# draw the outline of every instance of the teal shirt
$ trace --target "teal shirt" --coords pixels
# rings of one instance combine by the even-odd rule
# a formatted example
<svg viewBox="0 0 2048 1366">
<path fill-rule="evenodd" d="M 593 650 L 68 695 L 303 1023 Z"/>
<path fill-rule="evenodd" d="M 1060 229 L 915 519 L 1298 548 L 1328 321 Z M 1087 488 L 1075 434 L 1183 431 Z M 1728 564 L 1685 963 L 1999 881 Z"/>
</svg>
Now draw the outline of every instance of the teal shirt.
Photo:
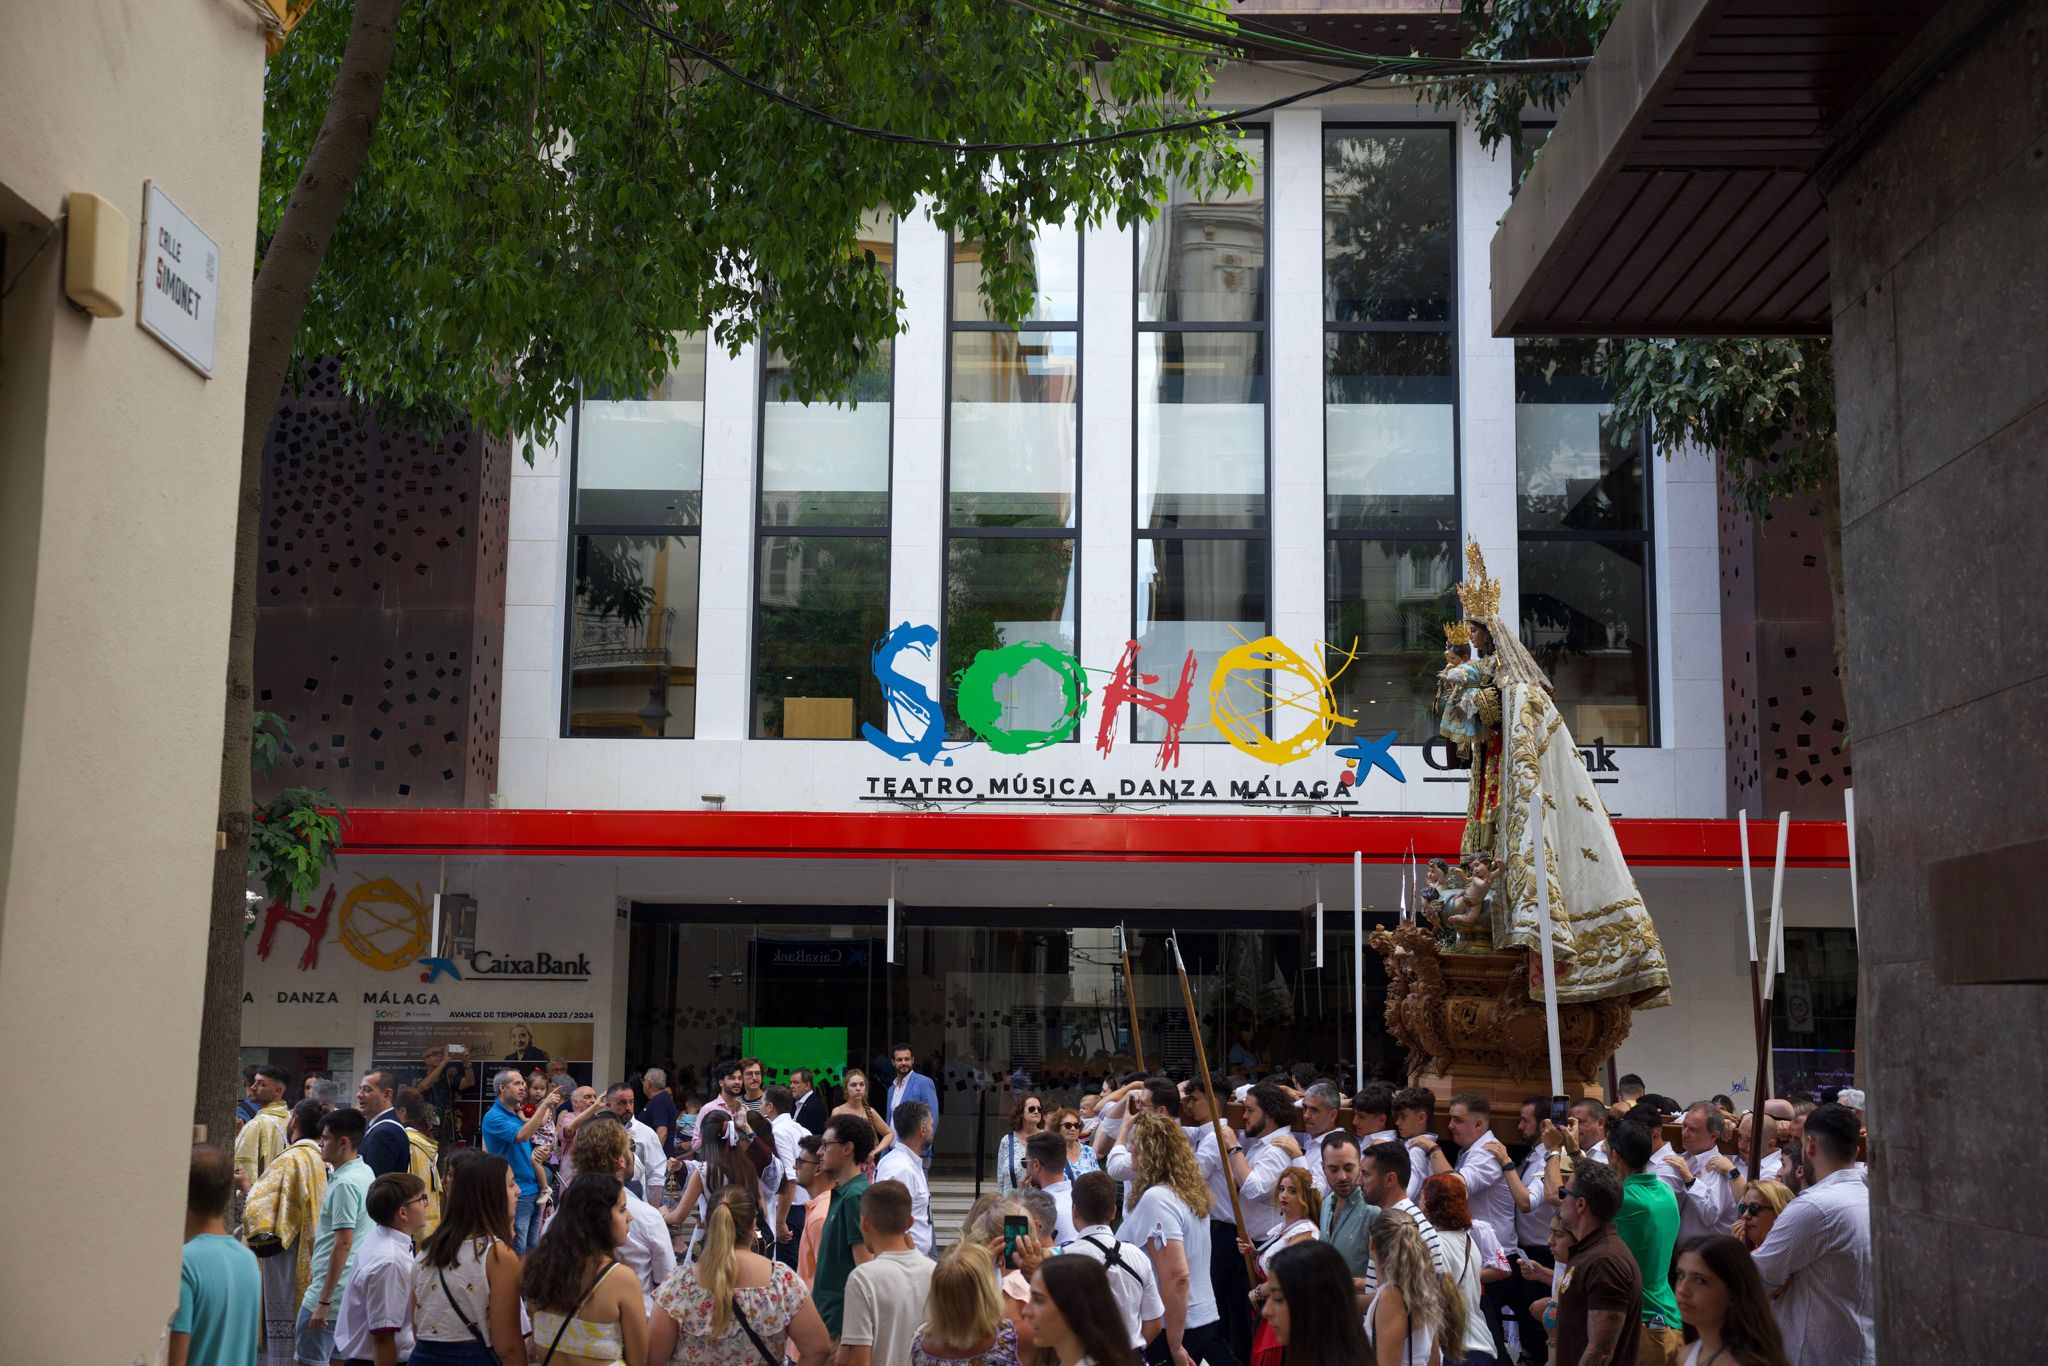
<svg viewBox="0 0 2048 1366">
<path fill-rule="evenodd" d="M 348 1256 L 330 1294 L 327 1321 L 331 1324 L 338 1311 L 351 1263 L 373 1223 L 366 1211 L 366 1192 L 375 1175 L 358 1156 L 336 1168 L 330 1176 L 316 1224 L 316 1238 L 309 1282 L 301 1307 L 309 1312 L 317 1306 L 338 1230 L 349 1229 L 353 1235 Z"/>
<path fill-rule="evenodd" d="M 835 1190 L 820 1239 L 816 1277 L 812 1298 L 831 1337 L 837 1340 L 842 1330 L 846 1284 L 855 1266 L 852 1249 L 864 1243 L 860 1222 L 860 1201 L 870 1184 L 865 1174 L 858 1174 L 843 1183 Z"/>
<path fill-rule="evenodd" d="M 1379 1209 L 1365 1200 L 1361 1190 L 1355 1187 L 1348 1198 L 1340 1203 L 1334 1196 L 1326 1196 L 1321 1209 L 1319 1236 L 1342 1255 L 1355 1278 L 1365 1278 L 1369 1262 L 1367 1229 L 1378 1216 Z"/>
<path fill-rule="evenodd" d="M 170 1324 L 170 1332 L 189 1335 L 188 1366 L 251 1366 L 259 1360 L 262 1329 L 262 1294 L 260 1273 L 255 1255 L 233 1237 L 204 1233 L 184 1243 L 178 1308 Z"/>
<path fill-rule="evenodd" d="M 1671 1284 L 1670 1273 L 1680 1220 L 1677 1198 L 1668 1184 L 1654 1174 L 1644 1173 L 1624 1178 L 1622 1204 L 1613 1223 L 1614 1231 L 1633 1254 L 1641 1273 L 1644 1322 L 1676 1330 L 1681 1326 Z"/>
</svg>

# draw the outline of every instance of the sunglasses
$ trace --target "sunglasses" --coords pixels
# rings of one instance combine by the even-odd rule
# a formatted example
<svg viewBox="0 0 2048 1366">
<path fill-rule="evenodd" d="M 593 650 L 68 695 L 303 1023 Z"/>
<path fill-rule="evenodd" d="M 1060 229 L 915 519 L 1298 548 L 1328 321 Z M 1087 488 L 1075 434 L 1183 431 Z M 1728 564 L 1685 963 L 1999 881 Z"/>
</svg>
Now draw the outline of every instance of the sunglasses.
<svg viewBox="0 0 2048 1366">
<path fill-rule="evenodd" d="M 1738 1213 L 1751 1217 L 1756 1217 L 1765 1212 L 1767 1207 L 1760 1203 L 1747 1203 L 1736 1205 Z"/>
<path fill-rule="evenodd" d="M 1071 1120 L 1061 1121 L 1059 1127 L 1063 1129 L 1078 1129 L 1082 1127 L 1078 1121 Z"/>
</svg>

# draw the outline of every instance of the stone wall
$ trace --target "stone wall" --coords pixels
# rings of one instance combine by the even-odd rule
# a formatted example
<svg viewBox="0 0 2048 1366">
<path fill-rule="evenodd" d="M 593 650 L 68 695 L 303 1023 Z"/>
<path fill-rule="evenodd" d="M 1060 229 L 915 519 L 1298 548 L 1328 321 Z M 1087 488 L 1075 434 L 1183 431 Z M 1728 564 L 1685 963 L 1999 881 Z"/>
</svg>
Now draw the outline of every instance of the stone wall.
<svg viewBox="0 0 2048 1366">
<path fill-rule="evenodd" d="M 2048 606 L 2039 585 L 2048 557 L 2048 72 L 2048 0 L 1950 7 L 1887 77 L 1894 105 L 1872 107 L 1874 133 L 1829 193 L 1843 464 L 1842 489 L 1861 855 L 1863 973 L 1880 1359 L 1886 1362 L 2036 1360 L 2048 1338 L 2036 1291 L 2048 1249 L 2048 1192 L 2033 1161 L 2033 1137 L 2048 1129 L 2048 986 L 1944 982 L 1935 965 L 1940 908 L 1928 896 L 1930 864 L 2048 838 L 2048 807 L 2030 791 L 2048 745 L 2041 691 L 2048 668 Z M 1957 908 L 1972 935 L 2041 934 L 2020 896 L 2006 913 L 1988 902 Z"/>
</svg>

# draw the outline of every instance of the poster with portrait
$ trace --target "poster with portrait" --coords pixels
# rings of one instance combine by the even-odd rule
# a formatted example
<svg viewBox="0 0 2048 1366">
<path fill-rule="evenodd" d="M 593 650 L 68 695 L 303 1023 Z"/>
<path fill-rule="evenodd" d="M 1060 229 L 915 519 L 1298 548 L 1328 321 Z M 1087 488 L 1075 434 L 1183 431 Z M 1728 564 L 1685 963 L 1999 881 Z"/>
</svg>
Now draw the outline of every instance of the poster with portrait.
<svg viewBox="0 0 2048 1366">
<path fill-rule="evenodd" d="M 494 1102 L 493 1079 L 503 1069 L 516 1067 L 526 1075 L 538 1071 L 551 1080 L 564 1074 L 577 1086 L 593 1082 L 595 1011 L 393 1007 L 374 1012 L 370 1067 L 392 1070 L 402 1085 L 420 1085 L 443 1054 L 447 1056 L 445 1096 L 452 1101 L 454 1132 L 467 1141 L 478 1132 L 484 1107 Z"/>
</svg>

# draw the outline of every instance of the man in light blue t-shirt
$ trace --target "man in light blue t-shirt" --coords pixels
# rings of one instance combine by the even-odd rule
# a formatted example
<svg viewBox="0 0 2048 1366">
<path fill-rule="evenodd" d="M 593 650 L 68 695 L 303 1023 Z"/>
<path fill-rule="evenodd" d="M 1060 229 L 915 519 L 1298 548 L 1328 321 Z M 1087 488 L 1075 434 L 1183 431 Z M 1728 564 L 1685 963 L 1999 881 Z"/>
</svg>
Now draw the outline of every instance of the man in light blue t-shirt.
<svg viewBox="0 0 2048 1366">
<path fill-rule="evenodd" d="M 504 1158 L 510 1166 L 519 1192 L 513 1227 L 514 1250 L 522 1255 L 530 1249 L 539 1236 L 539 1181 L 532 1158 L 534 1136 L 563 1099 L 561 1091 L 552 1088 L 539 1100 L 532 1117 L 522 1117 L 520 1109 L 527 1099 L 527 1082 L 516 1069 L 503 1069 L 495 1078 L 497 1101 L 485 1114 L 481 1126 L 483 1146 L 487 1152 Z"/>
<path fill-rule="evenodd" d="M 170 1324 L 166 1360 L 169 1366 L 253 1366 L 258 1361 L 262 1331 L 262 1285 L 256 1257 L 226 1230 L 224 1219 L 234 1191 L 234 1165 L 226 1153 L 210 1145 L 197 1145 L 192 1149 L 179 1304 Z"/>
<path fill-rule="evenodd" d="M 363 1114 L 354 1108 L 342 1108 L 323 1117 L 320 1144 L 322 1156 L 332 1168 L 315 1227 L 315 1242 L 308 1287 L 297 1318 L 295 1358 L 306 1366 L 321 1366 L 332 1359 L 335 1321 L 355 1247 L 374 1225 L 365 1208 L 366 1193 L 375 1176 L 357 1154 L 367 1126 Z"/>
</svg>

